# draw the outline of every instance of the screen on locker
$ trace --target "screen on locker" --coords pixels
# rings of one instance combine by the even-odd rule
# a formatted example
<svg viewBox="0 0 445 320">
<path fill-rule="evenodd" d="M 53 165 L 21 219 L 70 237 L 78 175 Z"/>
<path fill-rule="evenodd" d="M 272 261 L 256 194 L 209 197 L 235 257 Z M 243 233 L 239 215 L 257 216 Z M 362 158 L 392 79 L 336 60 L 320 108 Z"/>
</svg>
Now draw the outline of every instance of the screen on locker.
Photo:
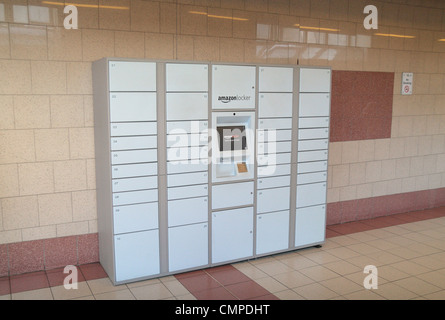
<svg viewBox="0 0 445 320">
<path fill-rule="evenodd" d="M 245 126 L 217 126 L 217 130 L 219 138 L 219 151 L 238 151 L 247 149 L 247 143 Z"/>
</svg>

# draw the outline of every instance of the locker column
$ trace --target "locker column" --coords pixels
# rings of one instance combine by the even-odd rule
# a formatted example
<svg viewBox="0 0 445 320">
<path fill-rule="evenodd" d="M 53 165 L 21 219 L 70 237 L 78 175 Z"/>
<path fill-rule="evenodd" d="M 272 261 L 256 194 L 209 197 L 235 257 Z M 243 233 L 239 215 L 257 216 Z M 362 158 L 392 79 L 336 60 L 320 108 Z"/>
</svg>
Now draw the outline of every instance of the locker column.
<svg viewBox="0 0 445 320">
<path fill-rule="evenodd" d="M 158 274 L 160 270 L 159 257 L 159 248 L 157 154 L 156 69 L 156 63 L 113 61 L 109 61 L 109 110 L 110 132 L 111 183 L 112 194 L 115 276 L 114 282 L 125 281 Z"/>
<path fill-rule="evenodd" d="M 292 125 L 293 88 L 293 68 L 277 67 L 259 67 L 259 96 L 258 113 L 259 121 L 257 137 L 258 154 L 257 161 L 258 166 L 256 220 L 256 254 L 264 254 L 289 248 L 290 191 L 291 179 Z"/>
<path fill-rule="evenodd" d="M 295 231 L 295 246 L 298 247 L 325 242 L 327 180 L 329 133 L 330 99 L 331 77 L 331 70 L 320 68 L 300 68 L 299 116 L 297 168 L 296 220 Z"/>
<path fill-rule="evenodd" d="M 166 89 L 167 151 L 167 187 L 168 239 L 168 271 L 173 272 L 208 265 L 209 261 L 208 256 L 208 209 L 208 112 L 208 64 L 192 64 L 166 63 Z"/>
</svg>

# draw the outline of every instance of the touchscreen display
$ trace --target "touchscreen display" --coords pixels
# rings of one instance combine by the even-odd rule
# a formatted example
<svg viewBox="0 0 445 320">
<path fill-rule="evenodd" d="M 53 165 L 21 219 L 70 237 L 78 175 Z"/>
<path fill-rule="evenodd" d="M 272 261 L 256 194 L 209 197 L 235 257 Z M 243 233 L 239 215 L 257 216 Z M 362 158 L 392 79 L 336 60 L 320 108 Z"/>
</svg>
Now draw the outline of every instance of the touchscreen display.
<svg viewBox="0 0 445 320">
<path fill-rule="evenodd" d="M 247 150 L 247 141 L 246 137 L 245 126 L 221 126 L 217 128 L 219 139 L 219 145 L 220 151 L 232 151 Z"/>
</svg>

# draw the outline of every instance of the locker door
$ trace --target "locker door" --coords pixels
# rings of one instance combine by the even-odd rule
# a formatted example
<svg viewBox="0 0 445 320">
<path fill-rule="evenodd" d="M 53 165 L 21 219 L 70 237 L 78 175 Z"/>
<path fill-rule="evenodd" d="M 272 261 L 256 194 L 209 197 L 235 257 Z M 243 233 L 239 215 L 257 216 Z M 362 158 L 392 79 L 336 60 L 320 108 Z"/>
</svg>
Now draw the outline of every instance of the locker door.
<svg viewBox="0 0 445 320">
<path fill-rule="evenodd" d="M 114 207 L 113 212 L 114 233 L 116 234 L 133 232 L 159 228 L 158 227 L 158 202 L 151 203 L 147 203 Z"/>
<path fill-rule="evenodd" d="M 198 120 L 206 120 L 208 117 L 208 93 L 166 93 L 166 103 L 167 121 Z"/>
<path fill-rule="evenodd" d="M 317 243 L 323 242 L 325 238 L 325 226 L 326 222 L 325 218 L 326 210 L 326 205 L 319 205 L 321 206 L 309 207 L 305 208 L 297 209 L 296 216 L 296 222 L 295 245 L 297 247 Z"/>
<path fill-rule="evenodd" d="M 190 92 L 201 92 L 208 91 L 208 65 L 204 64 L 183 64 L 168 63 L 166 66 L 166 88 L 167 92 L 173 91 Z"/>
<path fill-rule="evenodd" d="M 114 239 L 115 243 L 115 252 L 116 280 L 118 282 L 157 274 L 160 272 L 159 257 L 159 234 L 158 230 L 148 231 L 116 235 Z"/>
<path fill-rule="evenodd" d="M 331 72 L 329 69 L 313 68 L 302 68 L 300 71 L 300 92 L 330 92 L 331 82 Z"/>
<path fill-rule="evenodd" d="M 249 205 L 253 204 L 253 182 L 246 182 L 242 183 L 237 183 L 221 185 L 217 185 L 212 187 L 212 209 L 216 209 L 232 207 L 245 205 Z"/>
<path fill-rule="evenodd" d="M 169 262 L 169 271 L 173 271 L 206 265 L 208 264 L 208 223 L 200 223 L 191 225 L 169 228 L 168 232 Z"/>
<path fill-rule="evenodd" d="M 297 208 L 310 206 L 322 204 L 326 203 L 326 194 L 327 184 L 324 182 L 320 183 L 311 184 L 303 185 L 297 185 Z"/>
<path fill-rule="evenodd" d="M 289 245 L 289 211 L 281 211 L 272 213 L 257 215 L 257 228 L 256 251 L 257 254 L 262 254 L 286 249 Z"/>
<path fill-rule="evenodd" d="M 235 209 L 216 212 L 212 213 L 212 262 L 216 263 L 249 257 L 253 255 L 253 210 L 252 206 L 247 208 Z"/>
<path fill-rule="evenodd" d="M 132 93 L 124 92 L 126 93 L 119 92 L 119 93 L 110 93 L 110 122 L 122 122 L 133 121 L 137 122 L 142 121 L 156 121 L 156 93 L 148 92 L 139 93 L 131 92 Z"/>
<path fill-rule="evenodd" d="M 109 61 L 109 81 L 110 91 L 156 91 L 156 63 L 152 62 L 140 62 L 118 61 Z"/>
<path fill-rule="evenodd" d="M 261 118 L 292 117 L 292 100 L 293 96 L 292 93 L 261 93 L 259 99 L 259 117 Z"/>
<path fill-rule="evenodd" d="M 259 67 L 259 92 L 293 92 L 293 68 L 275 67 Z"/>
<path fill-rule="evenodd" d="M 282 210 L 289 209 L 290 203 L 290 187 L 286 187 L 282 188 L 278 188 L 266 189 L 257 191 L 257 213 L 262 213 Z"/>
</svg>

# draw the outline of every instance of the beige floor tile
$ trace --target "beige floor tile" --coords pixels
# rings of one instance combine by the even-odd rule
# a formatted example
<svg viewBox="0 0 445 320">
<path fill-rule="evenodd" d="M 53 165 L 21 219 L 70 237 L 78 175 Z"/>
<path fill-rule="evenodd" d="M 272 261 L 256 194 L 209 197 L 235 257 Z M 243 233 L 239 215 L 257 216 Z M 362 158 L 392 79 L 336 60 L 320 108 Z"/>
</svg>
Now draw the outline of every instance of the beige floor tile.
<svg viewBox="0 0 445 320">
<path fill-rule="evenodd" d="M 346 247 L 360 254 L 361 255 L 365 255 L 381 251 L 381 249 L 379 249 L 366 243 L 359 243 L 361 244 L 356 244 L 348 246 Z"/>
<path fill-rule="evenodd" d="M 53 300 L 53 296 L 50 288 L 44 288 L 40 289 L 28 291 L 16 293 L 12 293 L 11 296 L 11 300 Z"/>
<path fill-rule="evenodd" d="M 382 250 L 387 250 L 398 247 L 398 245 L 396 244 L 385 240 L 387 239 L 377 239 L 366 243 L 368 244 Z"/>
<path fill-rule="evenodd" d="M 286 290 L 274 293 L 274 295 L 280 299 L 281 300 L 305 300 L 305 298 L 304 298 L 292 290 L 288 289 L 289 290 Z"/>
<path fill-rule="evenodd" d="M 373 253 L 367 255 L 367 258 L 368 256 L 370 262 L 367 264 L 378 266 L 382 266 L 387 265 L 398 262 L 404 260 L 404 258 L 403 258 L 398 255 L 391 253 L 393 252 L 387 251 L 381 251 Z"/>
<path fill-rule="evenodd" d="M 364 289 L 355 292 L 344 295 L 345 298 L 349 300 L 385 300 L 385 298 L 375 293 L 375 290 L 370 290 L 366 289 L 362 288 Z"/>
<path fill-rule="evenodd" d="M 179 300 L 197 300 L 196 297 L 195 297 L 190 293 L 185 295 L 179 296 L 177 296 L 176 299 Z"/>
<path fill-rule="evenodd" d="M 126 284 L 128 288 L 132 288 L 142 286 L 158 283 L 161 283 L 161 280 L 157 278 L 153 279 L 152 279 L 140 281 L 128 283 Z"/>
<path fill-rule="evenodd" d="M 344 275 L 353 273 L 361 271 L 362 269 L 351 263 L 347 261 L 341 260 L 332 262 L 323 265 L 325 266 L 325 267 L 339 274 L 340 275 Z"/>
<path fill-rule="evenodd" d="M 338 274 L 322 266 L 313 266 L 315 267 L 311 267 L 299 270 L 301 273 L 315 281 L 321 281 L 333 278 L 338 277 Z"/>
<path fill-rule="evenodd" d="M 248 262 L 241 262 L 243 263 L 239 263 L 232 265 L 236 268 L 243 273 L 249 277 L 254 280 L 268 276 L 267 274 Z"/>
<path fill-rule="evenodd" d="M 402 235 L 410 232 L 411 231 L 407 229 L 402 227 L 403 225 L 402 223 L 401 225 L 393 226 L 380 229 L 397 235 Z"/>
<path fill-rule="evenodd" d="M 421 279 L 442 289 L 445 289 L 445 274 L 435 271 L 433 271 L 428 273 L 422 274 L 417 276 L 417 278 Z"/>
<path fill-rule="evenodd" d="M 428 256 L 424 256 L 409 260 L 411 261 L 418 264 L 433 270 L 438 270 L 444 268 L 445 268 L 445 262 L 440 259 L 436 258 L 436 256 L 435 255 L 432 255 Z"/>
<path fill-rule="evenodd" d="M 346 278 L 342 277 L 339 277 L 331 279 L 323 281 L 319 283 L 340 295 L 344 295 L 352 293 L 360 290 L 364 290 L 363 286 L 361 286 L 350 280 Z"/>
<path fill-rule="evenodd" d="M 394 236 L 396 237 L 387 238 L 386 240 L 391 243 L 398 245 L 400 247 L 408 246 L 412 244 L 416 243 L 416 241 L 405 237 L 406 236 Z"/>
<path fill-rule="evenodd" d="M 313 283 L 305 286 L 300 287 L 293 289 L 294 292 L 306 299 L 311 300 L 324 300 L 333 298 L 339 295 L 335 292 L 329 289 L 318 283 Z"/>
<path fill-rule="evenodd" d="M 90 289 L 93 294 L 94 295 L 107 292 L 117 291 L 122 290 L 127 288 L 126 284 L 122 285 L 114 286 L 109 278 L 102 278 L 100 279 L 91 280 L 87 281 L 87 282 Z"/>
<path fill-rule="evenodd" d="M 186 295 L 190 293 L 177 279 L 169 281 L 163 282 L 163 283 L 168 290 L 175 296 L 182 296 Z"/>
<path fill-rule="evenodd" d="M 379 285 L 378 289 L 375 289 L 375 292 L 385 298 L 391 300 L 406 300 L 416 298 L 418 295 L 397 285 L 393 283 L 386 283 L 382 285 Z"/>
<path fill-rule="evenodd" d="M 270 276 L 278 274 L 292 271 L 293 269 L 285 264 L 277 260 L 272 260 L 265 263 L 255 265 L 256 267 Z"/>
<path fill-rule="evenodd" d="M 363 287 L 364 289 L 364 282 L 366 278 L 369 274 L 366 274 L 362 272 L 359 272 L 346 275 L 344 277 L 350 280 Z M 376 284 L 377 286 L 388 282 L 389 281 L 377 275 L 377 282 Z"/>
<path fill-rule="evenodd" d="M 11 295 L 9 294 L 5 295 L 0 295 L 0 301 L 7 300 L 11 300 Z"/>
<path fill-rule="evenodd" d="M 407 278 L 396 281 L 393 283 L 408 290 L 415 293 L 420 296 L 422 296 L 436 292 L 441 291 L 441 289 L 440 288 L 420 279 L 419 279 L 415 277 L 409 277 L 411 278 Z"/>
<path fill-rule="evenodd" d="M 387 266 L 382 266 L 377 269 L 379 278 L 382 278 L 388 281 L 394 281 L 409 277 L 410 275 L 400 270 L 395 268 L 391 265 L 385 265 Z"/>
<path fill-rule="evenodd" d="M 326 263 L 340 260 L 340 258 L 329 253 L 329 250 L 326 251 L 324 251 L 314 252 L 310 254 L 305 255 L 305 258 L 307 258 L 317 263 L 318 264 L 324 264 Z M 338 248 L 340 247 L 336 247 L 331 249 L 330 250 L 333 250 Z"/>
<path fill-rule="evenodd" d="M 410 275 L 416 275 L 429 272 L 432 270 L 424 266 L 418 264 L 409 260 L 405 260 L 403 261 L 397 262 L 391 265 L 391 266 L 404 272 Z"/>
<path fill-rule="evenodd" d="M 61 286 L 51 287 L 52 295 L 53 293 L 54 300 L 65 300 L 78 298 L 92 295 L 92 293 L 87 283 L 85 282 L 78 282 L 78 288 L 76 289 L 71 289 L 67 290 L 63 285 Z"/>
<path fill-rule="evenodd" d="M 130 288 L 131 293 L 135 296 L 137 300 L 156 300 L 165 299 L 173 296 L 173 295 L 167 288 L 164 284 L 160 283 L 154 283 L 156 284 L 151 284 L 149 285 L 132 288 Z"/>
<path fill-rule="evenodd" d="M 317 265 L 317 263 L 312 260 L 309 259 L 305 256 L 298 255 L 298 256 L 288 258 L 280 260 L 283 263 L 295 270 L 297 270 Z"/>
<path fill-rule="evenodd" d="M 357 252 L 350 249 L 346 247 L 338 247 L 340 248 L 336 248 L 326 251 L 327 252 L 341 259 L 347 259 L 358 256 L 361 254 Z"/>
<path fill-rule="evenodd" d="M 349 235 L 352 238 L 361 242 L 366 242 L 378 239 L 378 237 L 374 235 L 365 233 L 363 232 L 356 232 L 358 233 L 353 233 Z"/>
<path fill-rule="evenodd" d="M 428 245 L 428 243 L 416 243 L 411 245 L 410 244 L 410 249 L 418 252 L 422 255 L 429 255 L 442 252 L 443 251 L 435 247 Z"/>
<path fill-rule="evenodd" d="M 384 239 L 395 236 L 393 235 L 395 234 L 388 231 L 383 228 L 379 229 L 375 229 L 362 232 L 365 234 L 370 235 L 377 238 L 376 240 L 367 241 L 367 243 L 378 240 L 379 239 Z"/>
<path fill-rule="evenodd" d="M 134 296 L 129 289 L 123 289 L 123 290 L 107 292 L 103 293 L 95 294 L 94 296 L 96 300 L 135 300 Z"/>
<path fill-rule="evenodd" d="M 362 242 L 358 240 L 351 237 L 349 236 L 351 235 L 342 235 L 344 236 L 340 236 L 331 238 L 332 241 L 337 243 L 342 246 L 352 245 L 353 244 L 359 243 Z"/>
<path fill-rule="evenodd" d="M 88 296 L 82 297 L 71 299 L 74 300 L 95 300 L 95 297 L 92 295 Z"/>
<path fill-rule="evenodd" d="M 441 290 L 443 291 L 440 291 L 423 296 L 425 298 L 429 300 L 445 300 L 445 290 Z"/>
<path fill-rule="evenodd" d="M 289 288 L 294 288 L 312 283 L 314 282 L 314 280 L 304 275 L 298 271 L 292 271 L 294 272 L 282 273 L 284 274 L 275 275 L 274 278 Z"/>
<path fill-rule="evenodd" d="M 288 287 L 284 285 L 275 279 L 270 277 L 266 277 L 264 278 L 263 278 L 255 280 L 256 284 L 257 283 L 270 292 L 273 293 L 281 291 L 288 289 Z"/>
<path fill-rule="evenodd" d="M 424 254 L 421 253 L 412 249 L 411 250 L 411 246 L 406 246 L 408 247 L 400 247 L 394 248 L 388 251 L 404 259 L 412 259 L 423 256 Z"/>
</svg>

